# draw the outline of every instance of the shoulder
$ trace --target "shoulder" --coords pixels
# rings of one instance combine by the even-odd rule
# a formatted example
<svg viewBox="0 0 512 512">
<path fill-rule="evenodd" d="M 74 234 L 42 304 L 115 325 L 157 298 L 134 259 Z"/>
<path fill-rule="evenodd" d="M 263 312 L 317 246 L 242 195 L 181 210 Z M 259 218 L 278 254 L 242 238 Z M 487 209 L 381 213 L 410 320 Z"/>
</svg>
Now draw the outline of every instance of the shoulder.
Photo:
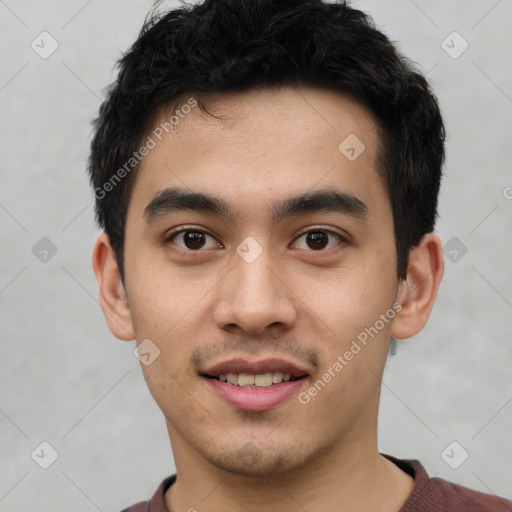
<svg viewBox="0 0 512 512">
<path fill-rule="evenodd" d="M 161 482 L 153 496 L 149 501 L 143 501 L 122 510 L 121 512 L 167 512 L 167 509 L 165 505 L 164 496 L 167 490 L 175 481 L 177 475 L 173 475 L 166 478 Z"/>
<path fill-rule="evenodd" d="M 421 463 L 416 460 L 403 460 L 386 455 L 384 456 L 395 463 L 398 467 L 413 477 L 415 481 L 413 490 L 400 511 L 403 512 L 512 512 L 512 501 L 497 496 L 479 492 L 445 480 L 440 478 L 430 478 Z"/>
<path fill-rule="evenodd" d="M 432 478 L 432 491 L 439 503 L 444 502 L 447 510 L 456 510 L 452 507 L 458 507 L 457 510 L 463 510 L 469 512 L 512 512 L 512 502 L 506 499 L 501 497 L 480 492 L 437 478 Z"/>
<path fill-rule="evenodd" d="M 140 502 L 136 504 L 122 510 L 121 512 L 147 512 L 149 503 L 148 501 L 143 501 L 145 502 Z"/>
</svg>

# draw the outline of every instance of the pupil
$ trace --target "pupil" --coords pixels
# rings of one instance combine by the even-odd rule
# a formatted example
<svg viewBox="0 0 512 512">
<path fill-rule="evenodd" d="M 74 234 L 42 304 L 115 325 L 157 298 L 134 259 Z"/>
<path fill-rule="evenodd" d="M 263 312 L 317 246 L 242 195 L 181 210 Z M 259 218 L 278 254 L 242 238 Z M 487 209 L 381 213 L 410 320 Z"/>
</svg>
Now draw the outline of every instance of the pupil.
<svg viewBox="0 0 512 512">
<path fill-rule="evenodd" d="M 205 238 L 203 233 L 187 231 L 184 236 L 184 242 L 186 246 L 190 249 L 200 249 L 204 244 Z"/>
<path fill-rule="evenodd" d="M 308 246 L 313 249 L 322 249 L 326 246 L 328 242 L 328 238 L 325 233 L 319 231 L 315 231 L 308 234 L 307 239 Z"/>
</svg>

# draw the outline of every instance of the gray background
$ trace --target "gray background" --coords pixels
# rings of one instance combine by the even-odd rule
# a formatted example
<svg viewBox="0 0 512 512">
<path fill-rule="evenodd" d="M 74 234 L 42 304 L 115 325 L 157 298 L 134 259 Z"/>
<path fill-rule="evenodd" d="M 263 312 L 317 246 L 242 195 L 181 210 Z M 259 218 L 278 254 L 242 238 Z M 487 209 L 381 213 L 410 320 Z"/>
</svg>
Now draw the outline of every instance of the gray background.
<svg viewBox="0 0 512 512">
<path fill-rule="evenodd" d="M 162 478 L 175 470 L 163 418 L 146 389 L 131 343 L 118 341 L 109 333 L 99 307 L 90 256 L 96 230 L 93 219 L 92 196 L 85 173 L 91 127 L 106 86 L 114 77 L 113 63 L 135 39 L 151 1 L 92 0 L 44 1 L 0 0 L 1 63 L 0 70 L 0 131 L 1 157 L 0 218 L 1 240 L 0 275 L 0 323 L 2 330 L 0 361 L 0 511 L 114 511 L 151 495 Z M 384 380 L 379 435 L 381 451 L 401 457 L 420 459 L 432 474 L 481 490 L 512 498 L 512 457 L 511 314 L 512 199 L 510 160 L 512 112 L 512 0 L 449 1 L 363 0 L 352 3 L 373 15 L 376 22 L 428 74 L 439 97 L 448 130 L 448 158 L 440 205 L 439 235 L 448 246 L 445 276 L 431 320 L 421 335 L 400 344 L 398 354 L 389 360 Z M 43 440 L 49 442 L 60 455 L 45 471 L 30 456 Z M 42 59 L 30 45 L 45 30 L 60 44 L 48 59 Z M 31 250 L 45 236 L 58 248 L 42 262 Z M 470 46 L 456 59 L 464 43 L 453 31 L 457 31 Z M 470 455 L 457 470 L 450 468 L 463 460 L 464 450 Z M 39 463 L 50 454 L 39 448 Z"/>
</svg>

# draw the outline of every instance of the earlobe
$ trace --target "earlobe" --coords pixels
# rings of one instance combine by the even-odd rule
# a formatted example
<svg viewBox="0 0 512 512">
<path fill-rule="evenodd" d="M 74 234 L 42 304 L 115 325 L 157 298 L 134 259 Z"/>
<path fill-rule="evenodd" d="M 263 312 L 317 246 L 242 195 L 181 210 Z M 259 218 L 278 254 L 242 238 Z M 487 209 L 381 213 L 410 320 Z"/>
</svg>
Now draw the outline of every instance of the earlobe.
<svg viewBox="0 0 512 512">
<path fill-rule="evenodd" d="M 109 237 L 103 231 L 98 235 L 93 249 L 92 262 L 94 271 L 99 287 L 99 300 L 109 328 L 113 335 L 122 340 L 129 341 L 134 339 L 134 331 L 129 307 L 124 286 L 122 282 L 114 251 L 111 246 Z"/>
<path fill-rule="evenodd" d="M 441 241 L 437 235 L 431 233 L 424 236 L 419 245 L 412 249 L 409 254 L 408 272 L 406 279 L 399 284 L 397 300 L 403 307 L 395 318 L 390 336 L 399 339 L 405 339 L 415 335 L 424 327 L 432 310 L 444 270 L 444 261 Z"/>
</svg>

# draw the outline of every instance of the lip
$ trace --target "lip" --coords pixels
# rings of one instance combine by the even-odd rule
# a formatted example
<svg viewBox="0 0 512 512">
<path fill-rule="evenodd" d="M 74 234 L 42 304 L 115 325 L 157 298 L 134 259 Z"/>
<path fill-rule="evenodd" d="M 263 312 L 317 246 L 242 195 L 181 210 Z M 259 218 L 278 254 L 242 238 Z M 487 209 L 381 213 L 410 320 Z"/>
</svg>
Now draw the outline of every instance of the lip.
<svg viewBox="0 0 512 512">
<path fill-rule="evenodd" d="M 253 411 L 262 411 L 274 408 L 298 393 L 308 380 L 309 375 L 307 371 L 299 366 L 283 359 L 272 358 L 256 361 L 249 361 L 243 358 L 234 358 L 219 363 L 205 370 L 200 371 L 200 376 L 210 388 L 222 399 L 233 406 L 239 409 Z M 209 377 L 217 377 L 222 374 L 232 373 L 237 374 L 245 373 L 255 375 L 263 374 L 267 372 L 289 374 L 297 380 L 286 381 L 263 388 L 248 388 L 234 385 Z"/>
<path fill-rule="evenodd" d="M 309 375 L 307 371 L 292 363 L 283 359 L 273 358 L 252 362 L 242 358 L 235 358 L 233 359 L 221 362 L 207 369 L 199 372 L 200 374 L 212 377 L 217 377 L 221 374 L 233 373 L 238 374 L 244 373 L 256 375 L 268 372 L 279 372 L 288 374 L 296 378 Z"/>
<path fill-rule="evenodd" d="M 300 388 L 304 386 L 308 379 L 305 377 L 297 380 L 279 383 L 265 388 L 245 388 L 227 383 L 211 378 L 204 376 L 200 376 L 208 386 L 221 398 L 233 406 L 239 409 L 251 411 L 263 411 L 276 407 L 299 392 Z"/>
</svg>

